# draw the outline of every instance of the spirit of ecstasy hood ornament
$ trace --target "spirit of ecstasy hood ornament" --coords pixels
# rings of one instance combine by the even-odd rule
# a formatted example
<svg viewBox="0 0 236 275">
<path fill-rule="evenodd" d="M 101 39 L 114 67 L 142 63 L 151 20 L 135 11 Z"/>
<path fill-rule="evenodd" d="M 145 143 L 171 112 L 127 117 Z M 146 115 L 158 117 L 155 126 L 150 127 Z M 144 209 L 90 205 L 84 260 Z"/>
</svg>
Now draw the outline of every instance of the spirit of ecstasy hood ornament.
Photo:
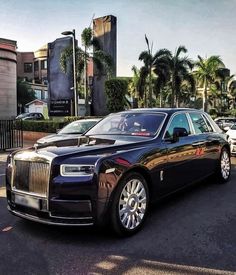
<svg viewBox="0 0 236 275">
<path fill-rule="evenodd" d="M 34 144 L 33 146 L 35 150 L 36 154 L 38 151 L 38 144 Z"/>
</svg>

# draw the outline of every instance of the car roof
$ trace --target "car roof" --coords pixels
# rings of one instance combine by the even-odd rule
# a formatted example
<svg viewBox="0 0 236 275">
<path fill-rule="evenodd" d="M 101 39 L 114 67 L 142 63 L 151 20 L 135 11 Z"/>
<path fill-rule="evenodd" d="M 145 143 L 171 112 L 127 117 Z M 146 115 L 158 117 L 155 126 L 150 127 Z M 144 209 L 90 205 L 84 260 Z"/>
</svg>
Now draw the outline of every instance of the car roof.
<svg viewBox="0 0 236 275">
<path fill-rule="evenodd" d="M 136 109 L 131 109 L 126 111 L 122 111 L 125 113 L 134 112 L 141 113 L 139 112 L 143 113 L 147 113 L 154 112 L 152 113 L 161 112 L 169 114 L 172 114 L 176 112 L 183 111 L 198 111 L 203 112 L 200 110 L 189 108 L 138 108 Z"/>
<path fill-rule="evenodd" d="M 92 118 L 88 119 L 81 119 L 73 121 L 71 122 L 87 122 L 98 121 L 102 119 L 100 118 Z"/>
<path fill-rule="evenodd" d="M 236 118 L 234 117 L 219 117 L 215 119 L 215 121 L 220 120 L 227 120 L 225 119 L 232 120 L 236 120 Z"/>
</svg>

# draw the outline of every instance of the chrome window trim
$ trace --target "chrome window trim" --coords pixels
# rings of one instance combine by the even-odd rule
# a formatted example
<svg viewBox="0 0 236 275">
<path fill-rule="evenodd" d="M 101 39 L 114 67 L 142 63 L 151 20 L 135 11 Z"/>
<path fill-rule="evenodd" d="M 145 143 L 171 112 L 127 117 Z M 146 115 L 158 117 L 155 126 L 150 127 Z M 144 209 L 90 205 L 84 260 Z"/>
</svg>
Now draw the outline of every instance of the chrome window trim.
<svg viewBox="0 0 236 275">
<path fill-rule="evenodd" d="M 168 117 L 168 113 L 159 111 L 150 112 L 152 111 L 147 112 L 143 112 L 142 110 L 133 112 L 134 113 L 151 114 L 159 114 L 164 115 L 164 117 L 162 123 L 161 122 L 160 126 L 154 136 L 149 139 L 148 140 L 148 141 L 153 140 L 155 140 L 159 135 L 162 129 L 167 117 Z M 138 141 L 135 143 L 139 143 L 144 142 L 143 140 L 142 141 Z M 82 136 L 86 136 L 86 133 L 82 135 Z M 131 110 L 132 111 L 131 109 L 130 112 L 128 113 L 132 113 Z M 108 116 L 112 115 L 114 114 L 110 114 Z M 103 120 L 103 119 L 99 121 L 99 122 Z M 135 136 L 131 136 L 131 137 L 135 137 Z M 139 136 L 137 136 L 137 137 L 141 137 Z M 91 136 L 93 136 L 92 134 Z M 95 134 L 94 136 L 96 136 Z"/>
<path fill-rule="evenodd" d="M 189 111 L 189 116 L 193 129 L 195 135 L 197 136 L 208 133 L 208 134 L 211 133 L 216 133 L 216 131 L 212 124 L 211 124 L 209 119 L 207 120 L 210 124 L 212 127 L 213 131 L 206 132 L 200 133 L 196 133 L 192 120 L 190 114 L 192 113 L 196 113 L 200 115 L 203 119 L 206 124 L 208 129 L 209 129 L 209 128 L 206 122 L 205 115 L 207 115 L 203 112 L 197 110 L 195 111 L 194 109 L 193 111 Z"/>
<path fill-rule="evenodd" d="M 216 124 L 217 128 L 219 128 L 220 131 L 221 130 L 222 131 L 219 127 L 216 123 L 215 121 L 214 123 L 214 121 L 209 114 L 205 113 L 203 113 L 204 115 L 207 119 L 212 127 L 214 131 L 212 132 L 217 133 L 218 133 L 218 129 L 216 129 L 215 126 Z"/>
<path fill-rule="evenodd" d="M 168 129 L 168 128 L 170 125 L 175 116 L 181 114 L 185 114 L 186 117 L 188 122 L 189 123 L 188 119 L 187 114 L 188 111 L 184 110 L 185 111 L 178 111 L 172 114 L 170 118 L 163 134 L 162 139 L 164 141 L 166 140 L 165 135 Z M 191 126 L 189 125 L 190 130 L 191 134 L 187 136 L 192 136 L 193 134 L 193 132 L 191 132 Z"/>
<path fill-rule="evenodd" d="M 204 113 L 201 114 L 201 115 L 203 118 L 206 124 L 208 129 L 209 129 L 209 132 L 207 133 L 211 133 L 214 132 L 214 129 L 207 118 L 206 117 Z M 209 123 L 212 129 L 210 129 L 208 123 Z"/>
</svg>

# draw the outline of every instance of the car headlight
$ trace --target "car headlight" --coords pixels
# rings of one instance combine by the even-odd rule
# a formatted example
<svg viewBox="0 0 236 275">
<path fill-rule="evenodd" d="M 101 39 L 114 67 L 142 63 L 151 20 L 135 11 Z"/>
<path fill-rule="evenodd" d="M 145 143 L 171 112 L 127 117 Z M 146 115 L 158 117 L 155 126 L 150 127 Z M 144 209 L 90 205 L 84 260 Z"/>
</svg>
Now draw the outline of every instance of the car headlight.
<svg viewBox="0 0 236 275">
<path fill-rule="evenodd" d="M 60 172 L 61 176 L 89 176 L 93 175 L 94 171 L 94 165 L 78 165 L 68 164 L 64 164 L 60 166 Z"/>
</svg>

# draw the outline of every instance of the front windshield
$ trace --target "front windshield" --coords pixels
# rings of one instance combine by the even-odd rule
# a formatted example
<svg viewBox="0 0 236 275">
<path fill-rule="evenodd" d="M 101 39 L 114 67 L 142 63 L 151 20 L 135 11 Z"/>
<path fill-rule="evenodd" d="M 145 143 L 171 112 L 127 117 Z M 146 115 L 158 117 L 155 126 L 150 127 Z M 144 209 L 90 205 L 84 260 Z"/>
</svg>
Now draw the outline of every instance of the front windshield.
<svg viewBox="0 0 236 275">
<path fill-rule="evenodd" d="M 76 121 L 74 122 L 73 122 L 64 127 L 63 129 L 58 132 L 58 133 L 63 134 L 81 134 L 83 133 L 93 126 L 98 121 Z"/>
<path fill-rule="evenodd" d="M 134 112 L 136 113 L 120 113 L 111 115 L 107 117 L 101 121 L 85 134 L 88 135 L 120 135 L 137 136 L 141 136 L 152 137 L 156 134 L 162 123 L 166 115 L 159 113 L 140 113 Z"/>
<path fill-rule="evenodd" d="M 29 113 L 23 113 L 19 115 L 18 114 L 17 118 L 23 118 L 29 115 Z"/>
<path fill-rule="evenodd" d="M 234 124 L 231 128 L 231 130 L 236 130 L 236 124 Z"/>
</svg>

